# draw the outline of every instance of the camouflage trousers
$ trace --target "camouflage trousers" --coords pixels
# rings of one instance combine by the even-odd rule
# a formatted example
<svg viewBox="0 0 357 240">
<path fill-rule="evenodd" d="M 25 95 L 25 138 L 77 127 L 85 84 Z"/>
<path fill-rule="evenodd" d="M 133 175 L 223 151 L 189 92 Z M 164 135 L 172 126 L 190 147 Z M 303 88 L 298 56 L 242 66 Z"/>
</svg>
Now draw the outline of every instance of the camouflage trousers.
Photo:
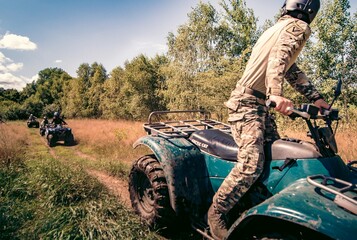
<svg viewBox="0 0 357 240">
<path fill-rule="evenodd" d="M 229 110 L 229 118 L 228 120 L 231 125 L 232 134 L 238 147 L 237 163 L 225 179 L 213 198 L 213 203 L 216 204 L 218 210 L 223 213 L 228 213 L 248 190 L 260 175 L 263 171 L 264 159 L 264 142 L 274 140 L 280 138 L 276 128 L 275 121 L 268 112 L 263 100 L 260 100 L 251 95 L 244 94 L 237 100 L 237 108 Z"/>
</svg>

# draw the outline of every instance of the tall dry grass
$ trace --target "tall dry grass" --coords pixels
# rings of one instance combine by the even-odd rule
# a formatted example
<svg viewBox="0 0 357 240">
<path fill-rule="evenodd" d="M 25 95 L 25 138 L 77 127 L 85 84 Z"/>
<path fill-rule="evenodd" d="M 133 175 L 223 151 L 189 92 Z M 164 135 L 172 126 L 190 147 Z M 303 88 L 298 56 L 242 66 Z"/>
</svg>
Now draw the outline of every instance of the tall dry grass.
<svg viewBox="0 0 357 240">
<path fill-rule="evenodd" d="M 128 163 L 139 156 L 143 152 L 134 151 L 132 144 L 140 137 L 146 135 L 146 134 L 142 126 L 144 122 L 137 122 L 118 120 L 119 121 L 109 120 L 93 120 L 86 119 L 82 120 L 69 120 L 67 121 L 72 128 L 76 139 L 81 147 L 83 149 L 89 153 L 95 154 L 98 158 L 114 159 Z M 349 160 L 357 159 L 357 128 L 353 127 L 354 125 L 341 124 L 337 130 L 336 135 L 336 139 L 341 157 L 347 162 Z M 284 124 L 284 126 L 279 129 L 279 133 L 283 136 L 311 141 L 313 140 L 307 136 L 307 129 L 304 122 L 297 124 Z"/>
<path fill-rule="evenodd" d="M 24 125 L 20 125 L 15 123 L 11 124 L 7 123 L 8 124 L 0 124 L 0 167 L 9 167 L 15 164 L 21 163 L 23 161 L 23 157 L 27 144 L 28 144 L 29 134 Z"/>
<path fill-rule="evenodd" d="M 128 163 L 137 157 L 136 152 L 132 147 L 133 143 L 140 137 L 146 135 L 142 127 L 143 123 L 142 122 L 138 122 L 119 120 L 101 120 L 85 119 L 79 120 L 67 120 L 68 125 L 72 128 L 75 139 L 79 148 L 86 153 L 94 155 L 99 159 L 116 160 Z"/>
<path fill-rule="evenodd" d="M 340 155 L 342 159 L 346 162 L 354 160 L 357 160 L 357 129 L 349 125 L 342 125 L 337 129 L 335 137 Z M 293 128 L 288 128 L 279 132 L 281 136 L 288 136 L 288 137 L 300 139 L 312 142 L 314 141 L 311 138 L 307 136 L 307 131 L 305 130 Z"/>
</svg>

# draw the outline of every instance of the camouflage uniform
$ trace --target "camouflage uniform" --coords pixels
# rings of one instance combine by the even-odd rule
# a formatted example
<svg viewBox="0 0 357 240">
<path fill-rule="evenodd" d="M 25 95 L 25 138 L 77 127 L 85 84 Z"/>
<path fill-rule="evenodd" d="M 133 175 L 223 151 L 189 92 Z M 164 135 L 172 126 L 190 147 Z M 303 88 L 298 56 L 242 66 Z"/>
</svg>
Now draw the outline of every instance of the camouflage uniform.
<svg viewBox="0 0 357 240">
<path fill-rule="evenodd" d="M 272 95 L 282 96 L 284 78 L 298 91 L 304 95 L 311 101 L 315 101 L 323 97 L 317 91 L 303 72 L 296 66 L 295 61 L 302 49 L 311 33 L 309 25 L 301 20 L 285 15 L 272 27 L 263 33 L 254 47 L 242 78 L 237 83 L 236 88 L 232 91 L 230 99 L 225 104 L 229 110 L 229 118 L 228 120 L 231 125 L 233 136 L 239 148 L 237 159 L 237 163 L 220 187 L 214 197 L 212 206 L 222 214 L 226 214 L 238 202 L 242 195 L 246 192 L 259 176 L 262 172 L 264 163 L 264 140 L 272 141 L 279 138 L 276 128 L 275 123 L 271 118 L 265 105 L 266 96 Z"/>
<path fill-rule="evenodd" d="M 58 117 L 54 117 L 51 122 L 51 124 L 55 124 L 58 125 L 64 123 L 62 124 L 67 124 L 62 118 Z"/>
</svg>

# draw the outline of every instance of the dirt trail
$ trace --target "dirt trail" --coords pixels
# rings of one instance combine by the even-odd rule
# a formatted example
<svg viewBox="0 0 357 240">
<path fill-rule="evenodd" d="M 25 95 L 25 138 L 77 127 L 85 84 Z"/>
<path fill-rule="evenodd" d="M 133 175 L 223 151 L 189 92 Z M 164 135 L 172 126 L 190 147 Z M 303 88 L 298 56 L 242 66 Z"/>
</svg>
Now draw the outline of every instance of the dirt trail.
<svg viewBox="0 0 357 240">
<path fill-rule="evenodd" d="M 113 177 L 104 172 L 96 170 L 87 170 L 88 174 L 92 176 L 97 178 L 102 184 L 106 186 L 108 190 L 120 200 L 123 204 L 129 208 L 131 208 L 130 196 L 128 190 L 128 182 L 121 179 Z"/>
<path fill-rule="evenodd" d="M 102 171 L 91 169 L 86 169 L 86 171 L 89 175 L 98 179 L 112 194 L 118 198 L 118 200 L 122 202 L 126 207 L 131 208 L 130 195 L 129 196 L 128 186 L 128 182 L 124 180 L 111 176 L 107 173 Z M 74 147 L 71 147 L 76 155 L 82 158 L 84 158 L 93 161 L 98 160 L 94 157 L 84 153 L 80 151 Z M 60 156 L 57 155 L 54 149 L 48 146 L 49 150 L 49 153 L 56 159 L 61 160 Z M 42 139 L 45 145 L 47 143 L 45 138 Z"/>
</svg>

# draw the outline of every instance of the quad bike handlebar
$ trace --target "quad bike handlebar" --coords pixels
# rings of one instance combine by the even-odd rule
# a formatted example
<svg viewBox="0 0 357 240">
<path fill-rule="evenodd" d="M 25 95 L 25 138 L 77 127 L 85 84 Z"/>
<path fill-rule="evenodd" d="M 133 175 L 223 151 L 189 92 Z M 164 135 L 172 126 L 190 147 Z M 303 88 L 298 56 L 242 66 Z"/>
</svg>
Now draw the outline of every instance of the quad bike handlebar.
<svg viewBox="0 0 357 240">
<path fill-rule="evenodd" d="M 327 119 L 334 120 L 341 120 L 338 116 L 338 110 L 336 109 L 322 109 L 320 110 L 319 108 L 312 104 L 305 104 L 301 105 L 301 108 L 288 108 L 287 110 L 291 111 L 292 113 L 288 116 L 293 119 L 300 117 L 306 120 L 314 119 L 318 119 L 327 120 Z M 268 99 L 266 102 L 266 106 L 269 107 L 274 108 L 276 107 L 276 103 Z"/>
<path fill-rule="evenodd" d="M 316 106 L 312 104 L 304 104 L 299 108 L 287 109 L 292 112 L 289 117 L 293 119 L 300 117 L 304 119 L 307 125 L 309 130 L 308 134 L 315 142 L 315 143 L 323 157 L 332 157 L 336 155 L 338 151 L 337 144 L 335 138 L 335 134 L 338 124 L 333 132 L 332 125 L 332 121 L 340 121 L 339 113 L 338 109 L 332 109 L 332 106 L 335 101 L 341 94 L 342 82 L 343 81 L 339 80 L 335 89 L 334 97 L 329 109 L 320 109 Z M 268 99 L 265 106 L 274 108 L 276 107 L 276 103 Z M 317 124 L 315 120 L 319 120 L 320 119 L 324 121 L 324 126 Z"/>
</svg>

